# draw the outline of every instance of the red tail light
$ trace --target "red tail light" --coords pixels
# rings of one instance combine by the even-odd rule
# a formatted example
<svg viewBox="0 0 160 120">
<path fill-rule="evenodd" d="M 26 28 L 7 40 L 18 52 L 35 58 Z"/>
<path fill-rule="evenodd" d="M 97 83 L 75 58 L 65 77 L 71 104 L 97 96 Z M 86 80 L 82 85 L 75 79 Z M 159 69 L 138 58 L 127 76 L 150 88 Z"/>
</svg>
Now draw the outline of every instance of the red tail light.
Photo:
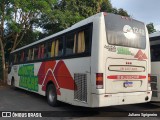
<svg viewBox="0 0 160 120">
<path fill-rule="evenodd" d="M 103 73 L 96 73 L 96 88 L 99 89 L 103 89 Z"/>
<path fill-rule="evenodd" d="M 149 73 L 148 75 L 148 83 L 150 83 L 151 79 L 151 77 Z"/>
<path fill-rule="evenodd" d="M 103 12 L 103 15 L 106 16 L 107 16 L 107 12 Z"/>
</svg>

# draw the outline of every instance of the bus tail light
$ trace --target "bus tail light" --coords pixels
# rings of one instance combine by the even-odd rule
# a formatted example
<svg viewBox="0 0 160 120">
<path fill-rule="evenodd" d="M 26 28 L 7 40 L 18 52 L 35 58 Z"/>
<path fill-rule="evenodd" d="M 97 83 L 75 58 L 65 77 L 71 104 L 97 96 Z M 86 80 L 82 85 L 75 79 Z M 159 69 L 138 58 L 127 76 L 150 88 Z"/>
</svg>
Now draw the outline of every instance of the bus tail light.
<svg viewBox="0 0 160 120">
<path fill-rule="evenodd" d="M 103 15 L 106 16 L 107 16 L 107 12 L 103 12 Z"/>
<path fill-rule="evenodd" d="M 148 75 L 148 87 L 151 87 L 151 82 L 150 84 L 151 81 L 151 77 L 149 73 Z"/>
<path fill-rule="evenodd" d="M 103 73 L 96 73 L 96 88 L 99 89 L 103 89 Z"/>
<path fill-rule="evenodd" d="M 151 79 L 151 77 L 149 73 L 148 75 L 148 83 L 150 83 Z"/>
</svg>

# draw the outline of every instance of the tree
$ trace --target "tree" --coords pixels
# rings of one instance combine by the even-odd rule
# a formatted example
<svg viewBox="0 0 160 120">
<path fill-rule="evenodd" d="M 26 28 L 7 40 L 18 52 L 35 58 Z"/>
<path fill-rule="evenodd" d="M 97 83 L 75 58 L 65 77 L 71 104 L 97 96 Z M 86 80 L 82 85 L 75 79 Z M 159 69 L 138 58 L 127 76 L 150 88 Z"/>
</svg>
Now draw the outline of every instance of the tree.
<svg viewBox="0 0 160 120">
<path fill-rule="evenodd" d="M 55 15 L 51 17 L 51 16 L 49 17 L 45 15 L 41 18 L 41 22 L 39 22 L 39 25 L 49 34 L 54 33 L 67 28 L 79 21 L 88 17 L 96 13 L 97 11 L 97 1 L 95 0 L 88 1 L 84 0 L 62 0 L 58 2 L 57 5 L 54 6 L 54 10 L 52 11 L 52 15 Z"/>
<path fill-rule="evenodd" d="M 111 2 L 108 0 L 101 0 L 100 8 L 100 12 L 105 12 L 112 13 L 113 9 Z"/>
<path fill-rule="evenodd" d="M 3 79 L 5 82 L 5 75 L 6 77 L 5 68 L 6 70 L 5 61 L 6 63 L 5 56 L 5 50 L 4 52 L 7 43 L 10 42 L 14 44 L 11 47 L 11 51 L 13 51 L 22 41 L 22 40 L 27 32 L 38 18 L 43 14 L 50 15 L 52 4 L 53 6 L 55 2 L 56 4 L 56 0 L 0 0 L 0 46 L 2 61 L 3 75 Z"/>
<path fill-rule="evenodd" d="M 44 15 L 38 23 L 38 26 L 40 26 L 45 30 L 45 34 L 46 36 L 57 32 L 67 28 L 71 26 L 79 21 L 95 14 L 101 12 L 107 12 L 111 13 L 120 14 L 124 16 L 129 16 L 127 12 L 125 10 L 121 9 L 119 9 L 113 8 L 111 3 L 110 0 L 73 0 L 61 0 L 55 5 L 51 15 L 55 15 L 51 17 L 50 15 L 49 17 Z"/>
<path fill-rule="evenodd" d="M 148 30 L 148 33 L 151 34 L 151 33 L 156 32 L 156 28 L 155 30 L 153 23 L 150 23 L 146 25 Z"/>
<path fill-rule="evenodd" d="M 117 14 L 124 16 L 130 17 L 130 16 L 127 12 L 127 11 L 121 8 L 119 9 L 118 10 Z"/>
</svg>

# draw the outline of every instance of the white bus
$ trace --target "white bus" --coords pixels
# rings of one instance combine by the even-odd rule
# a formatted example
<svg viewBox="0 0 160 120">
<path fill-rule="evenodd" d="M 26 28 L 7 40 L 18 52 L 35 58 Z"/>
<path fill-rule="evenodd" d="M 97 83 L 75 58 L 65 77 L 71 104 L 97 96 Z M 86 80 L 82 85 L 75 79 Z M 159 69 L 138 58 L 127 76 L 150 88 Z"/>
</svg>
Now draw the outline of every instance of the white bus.
<svg viewBox="0 0 160 120">
<path fill-rule="evenodd" d="M 160 65 L 160 32 L 156 32 L 151 34 L 150 35 L 150 39 L 151 55 L 151 84 L 152 92 L 153 92 L 151 101 L 160 101 L 160 69 L 159 71 Z"/>
<path fill-rule="evenodd" d="M 37 93 L 44 96 L 47 96 L 47 100 L 50 105 L 55 106 L 59 100 L 67 103 L 78 106 L 93 107 L 98 107 L 128 104 L 142 103 L 150 101 L 152 92 L 151 91 L 149 80 L 150 74 L 150 49 L 148 33 L 144 23 L 138 21 L 133 19 L 117 15 L 102 12 L 88 18 L 79 22 L 67 29 L 40 40 L 11 52 L 10 67 L 8 77 L 8 84 L 20 88 Z"/>
</svg>

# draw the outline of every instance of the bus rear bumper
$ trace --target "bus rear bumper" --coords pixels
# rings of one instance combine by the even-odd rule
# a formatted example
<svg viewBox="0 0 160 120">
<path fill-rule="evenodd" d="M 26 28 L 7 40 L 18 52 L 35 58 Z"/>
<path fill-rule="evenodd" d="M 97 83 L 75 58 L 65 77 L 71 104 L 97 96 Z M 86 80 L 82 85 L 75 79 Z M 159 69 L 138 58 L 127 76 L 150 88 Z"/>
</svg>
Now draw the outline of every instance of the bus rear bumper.
<svg viewBox="0 0 160 120">
<path fill-rule="evenodd" d="M 120 105 L 131 104 L 142 103 L 149 102 L 151 100 L 152 92 L 153 91 L 149 91 L 145 92 L 140 92 L 124 93 L 108 94 L 99 94 L 101 95 L 96 94 L 92 94 L 92 107 L 100 107 L 109 106 Z"/>
</svg>

